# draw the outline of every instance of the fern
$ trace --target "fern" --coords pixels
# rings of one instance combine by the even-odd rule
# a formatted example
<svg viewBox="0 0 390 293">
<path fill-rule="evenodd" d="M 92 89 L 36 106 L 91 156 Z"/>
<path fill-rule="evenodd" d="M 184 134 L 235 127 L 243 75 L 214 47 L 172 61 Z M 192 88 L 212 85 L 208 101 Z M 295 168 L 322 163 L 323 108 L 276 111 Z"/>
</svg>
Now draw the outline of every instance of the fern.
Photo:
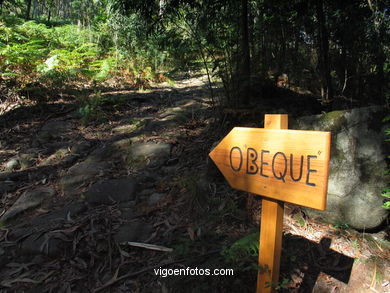
<svg viewBox="0 0 390 293">
<path fill-rule="evenodd" d="M 222 255 L 229 261 L 234 262 L 251 259 L 258 255 L 259 245 L 259 232 L 255 232 L 244 237 L 240 239 L 235 242 L 229 247 L 223 250 Z"/>
</svg>

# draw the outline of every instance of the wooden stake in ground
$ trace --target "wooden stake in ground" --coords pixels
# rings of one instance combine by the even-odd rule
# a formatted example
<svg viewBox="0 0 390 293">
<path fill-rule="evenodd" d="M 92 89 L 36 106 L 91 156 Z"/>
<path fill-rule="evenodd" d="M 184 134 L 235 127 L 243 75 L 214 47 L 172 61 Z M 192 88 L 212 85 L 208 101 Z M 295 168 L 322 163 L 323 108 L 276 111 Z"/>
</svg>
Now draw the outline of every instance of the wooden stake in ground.
<svg viewBox="0 0 390 293">
<path fill-rule="evenodd" d="M 272 292 L 272 287 L 279 282 L 280 255 L 281 257 L 283 226 L 284 203 L 279 201 L 268 199 L 262 199 L 262 205 L 259 250 L 259 269 L 257 281 L 257 293 Z M 264 124 L 264 128 L 271 129 L 288 129 L 288 115 L 265 115 Z"/>
<path fill-rule="evenodd" d="M 247 128 L 235 127 L 217 146 L 209 155 L 233 188 L 264 196 L 262 200 L 262 210 L 259 252 L 259 270 L 257 288 L 257 293 L 270 293 L 278 282 L 280 261 L 283 220 L 283 201 L 325 211 L 330 157 L 330 132 L 294 130 L 288 130 L 288 115 L 275 114 L 273 115 L 265 115 L 265 128 Z"/>
</svg>

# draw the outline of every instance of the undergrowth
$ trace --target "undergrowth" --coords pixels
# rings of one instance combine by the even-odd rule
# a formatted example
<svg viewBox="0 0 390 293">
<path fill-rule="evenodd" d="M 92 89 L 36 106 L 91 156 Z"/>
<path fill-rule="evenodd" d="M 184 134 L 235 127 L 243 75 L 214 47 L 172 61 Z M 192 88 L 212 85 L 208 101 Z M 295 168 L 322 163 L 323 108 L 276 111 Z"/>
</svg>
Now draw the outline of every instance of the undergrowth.
<svg viewBox="0 0 390 293">
<path fill-rule="evenodd" d="M 166 77 L 153 66 L 154 60 L 149 61 L 143 57 L 127 54 L 116 49 L 113 45 L 104 41 L 110 32 L 106 30 L 95 30 L 91 28 L 81 28 L 75 25 L 67 25 L 48 27 L 44 24 L 33 21 L 25 21 L 14 16 L 1 16 L 0 21 L 0 81 L 6 82 L 8 87 L 14 87 L 21 90 L 36 85 L 42 84 L 52 87 L 61 87 L 70 82 L 93 82 L 93 84 L 108 82 L 113 79 L 120 78 L 119 84 L 124 85 L 144 86 L 150 81 L 167 81 Z M 87 105 L 85 112 L 91 111 Z M 143 61 L 139 62 L 140 57 Z"/>
</svg>

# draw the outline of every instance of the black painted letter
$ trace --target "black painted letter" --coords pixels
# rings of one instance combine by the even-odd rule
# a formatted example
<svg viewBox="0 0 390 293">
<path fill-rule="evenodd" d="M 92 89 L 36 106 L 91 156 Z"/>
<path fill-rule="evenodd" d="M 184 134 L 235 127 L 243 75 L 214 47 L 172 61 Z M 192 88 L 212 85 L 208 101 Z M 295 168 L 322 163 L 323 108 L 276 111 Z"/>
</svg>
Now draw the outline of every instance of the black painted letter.
<svg viewBox="0 0 390 293">
<path fill-rule="evenodd" d="M 314 183 L 310 183 L 309 180 L 310 173 L 314 173 L 318 171 L 317 170 L 311 169 L 310 168 L 310 159 L 314 159 L 318 157 L 316 156 L 308 155 L 307 158 L 307 173 L 306 184 L 310 186 L 316 186 Z"/>
<path fill-rule="evenodd" d="M 272 170 L 274 177 L 278 180 L 282 180 L 284 183 L 285 181 L 284 177 L 285 178 L 287 171 L 287 158 L 284 153 L 280 152 L 277 152 L 274 156 L 272 162 Z M 280 171 L 279 175 L 281 176 L 277 176 L 277 174 L 275 172 L 275 162 L 276 158 L 279 154 L 280 155 L 284 158 L 284 162 L 285 168 L 284 166 L 284 171 L 282 174 Z"/>
<path fill-rule="evenodd" d="M 248 148 L 247 151 L 247 159 L 246 157 L 247 165 L 247 169 L 246 173 L 249 174 L 255 174 L 257 173 L 259 168 L 257 164 L 256 165 L 256 161 L 258 157 L 258 155 L 255 149 L 251 148 Z"/>
<path fill-rule="evenodd" d="M 294 177 L 293 166 L 293 154 L 290 154 L 290 175 L 291 179 L 295 182 L 297 182 L 301 180 L 303 171 L 303 163 L 304 157 L 305 156 L 301 155 L 301 160 L 299 170 L 299 176 L 296 180 Z"/>
<path fill-rule="evenodd" d="M 243 161 L 243 158 L 241 149 L 238 147 L 233 147 L 230 152 L 230 165 L 232 170 L 236 172 L 239 172 L 241 169 Z M 238 168 L 234 168 L 232 160 L 232 154 L 234 150 L 238 150 L 240 158 L 240 162 Z"/>
<path fill-rule="evenodd" d="M 263 174 L 263 166 L 265 165 L 269 165 L 269 164 L 264 162 L 264 153 L 269 153 L 269 151 L 265 150 L 261 150 L 261 155 L 260 170 L 260 175 L 264 177 L 270 177 L 267 175 Z"/>
</svg>

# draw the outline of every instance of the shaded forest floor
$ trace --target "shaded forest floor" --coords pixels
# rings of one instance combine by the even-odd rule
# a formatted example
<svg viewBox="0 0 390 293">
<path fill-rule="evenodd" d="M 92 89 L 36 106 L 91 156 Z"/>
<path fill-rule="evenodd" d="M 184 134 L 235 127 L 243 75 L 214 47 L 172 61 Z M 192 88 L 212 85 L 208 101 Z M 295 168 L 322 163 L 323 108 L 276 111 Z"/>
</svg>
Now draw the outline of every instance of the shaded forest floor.
<svg viewBox="0 0 390 293">
<path fill-rule="evenodd" d="M 125 89 L 73 90 L 62 94 L 47 92 L 57 98 L 49 103 L 15 109 L 0 116 L 1 130 L 0 216 L 8 221 L 0 227 L 0 292 L 255 292 L 257 255 L 235 254 L 224 249 L 242 237 L 258 231 L 260 201 L 253 198 L 254 205 L 247 206 L 248 194 L 232 190 L 206 159 L 211 146 L 225 135 L 232 125 L 262 127 L 262 121 L 255 121 L 265 112 L 272 111 L 272 104 L 256 113 L 251 112 L 221 113 L 214 105 L 204 77 L 198 76 L 152 86 L 144 90 Z M 390 292 L 390 257 L 387 234 L 383 231 L 371 234 L 356 232 L 346 227 L 335 227 L 307 218 L 298 207 L 286 205 L 279 291 L 284 292 Z M 154 268 L 234 268 L 234 276 L 156 276 Z M 147 247 L 144 243 L 156 245 Z"/>
</svg>

